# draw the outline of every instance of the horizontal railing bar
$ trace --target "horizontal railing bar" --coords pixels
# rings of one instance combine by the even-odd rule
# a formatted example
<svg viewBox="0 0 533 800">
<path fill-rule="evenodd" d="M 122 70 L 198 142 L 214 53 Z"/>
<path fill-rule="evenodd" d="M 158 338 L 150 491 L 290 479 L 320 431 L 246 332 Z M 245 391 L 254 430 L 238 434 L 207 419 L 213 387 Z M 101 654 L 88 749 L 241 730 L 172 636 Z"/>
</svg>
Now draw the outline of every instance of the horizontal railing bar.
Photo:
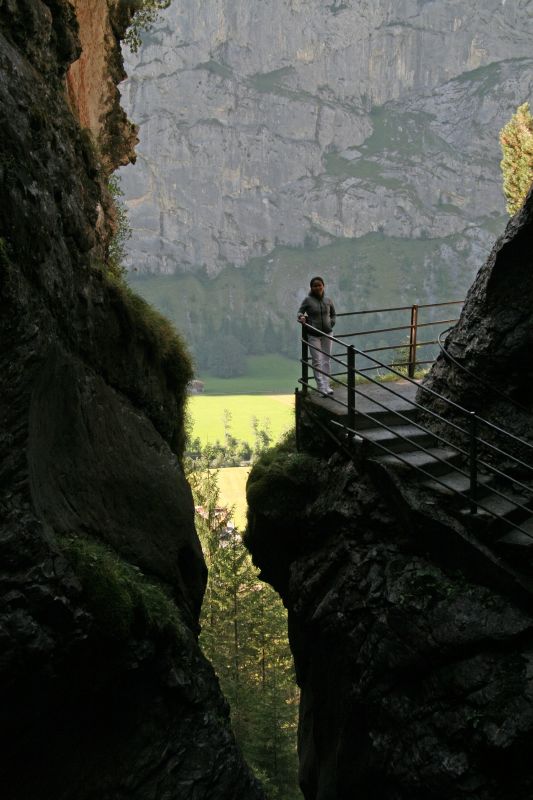
<svg viewBox="0 0 533 800">
<path fill-rule="evenodd" d="M 469 415 L 471 413 L 458 404 L 441 395 L 428 387 L 422 386 L 413 379 L 399 372 L 395 369 L 384 364 L 372 356 L 367 355 L 366 358 L 374 363 L 387 369 L 391 373 L 396 375 L 401 379 L 406 381 L 442 400 L 453 407 L 464 413 Z M 442 417 L 427 409 L 419 404 L 409 400 L 411 404 L 431 415 L 465 433 L 465 430 L 454 423 L 449 422 Z M 337 339 L 329 334 L 323 334 L 328 338 L 341 344 Z M 354 347 L 356 354 L 363 355 L 365 354 L 357 348 Z M 401 395 L 386 387 L 388 391 L 392 392 L 402 399 Z M 306 327 L 316 331 L 319 330 L 307 324 Z M 379 383 L 371 378 L 367 378 L 377 384 Z M 386 386 L 383 382 L 381 385 Z"/>
<path fill-rule="evenodd" d="M 371 353 L 381 351 L 397 349 L 408 349 L 410 344 L 403 342 L 392 345 L 366 349 L 367 350 L 361 351 L 364 353 Z M 421 342 L 417 341 L 416 348 L 432 344 L 438 344 L 438 339 Z"/>
<path fill-rule="evenodd" d="M 440 435 L 436 434 L 417 422 L 410 419 L 400 412 L 390 408 L 374 398 L 370 398 L 361 391 L 354 388 L 355 393 L 370 400 L 384 410 L 395 415 L 416 428 L 468 458 L 469 453 L 461 447 L 451 442 Z M 469 478 L 469 474 L 437 456 L 422 445 L 417 444 L 407 437 L 399 433 L 385 423 L 378 420 L 365 412 L 358 410 L 357 414 L 373 421 L 380 427 L 387 430 L 410 444 L 414 444 L 417 451 L 422 451 L 448 466 L 453 471 Z M 479 464 L 487 469 L 490 473 L 499 475 L 524 489 L 529 493 L 533 493 L 533 489 L 515 479 L 482 460 L 478 460 Z M 493 487 L 485 486 L 487 490 L 509 502 L 517 508 L 532 514 L 533 510 L 512 499 Z M 334 401 L 348 409 L 348 404 L 333 398 Z M 344 383 L 337 381 L 336 382 L 346 387 Z M 309 386 L 313 391 L 315 387 Z M 341 423 L 335 422 L 335 424 L 341 425 Z M 326 374 L 321 370 L 322 374 Z"/>
<path fill-rule="evenodd" d="M 374 309 L 354 311 L 350 312 L 343 312 L 337 313 L 337 317 L 344 316 L 362 315 L 365 314 L 380 313 L 388 311 L 397 311 L 412 310 L 413 304 L 408 306 L 398 307 L 390 307 Z M 455 304 L 463 304 L 465 300 L 460 300 L 456 301 L 449 301 L 440 303 L 422 304 L 416 306 L 420 309 L 444 306 Z"/>
<path fill-rule="evenodd" d="M 374 398 L 370 398 L 359 390 L 354 389 L 355 393 L 370 400 L 384 410 L 397 416 L 416 428 L 468 458 L 469 452 L 430 430 L 396 410 L 391 409 L 387 406 Z M 410 444 L 414 444 L 417 451 L 422 451 L 448 466 L 453 471 L 469 478 L 469 474 L 436 456 L 423 446 L 414 442 L 410 439 L 399 433 L 385 423 L 362 411 L 357 411 L 357 414 L 374 421 L 378 426 L 387 430 Z M 493 473 L 505 478 L 529 493 L 533 493 L 533 489 L 507 475 L 486 462 L 479 459 L 478 463 Z M 485 486 L 487 490 L 509 502 L 517 508 L 532 514 L 533 510 L 513 500 L 503 493 L 493 487 Z M 335 398 L 330 398 L 347 408 L 349 404 L 339 401 Z M 346 428 L 342 423 L 334 423 Z M 342 385 L 346 387 L 345 383 L 337 382 Z"/>
<path fill-rule="evenodd" d="M 502 450 L 495 445 L 485 440 L 478 437 L 478 441 L 482 444 L 495 451 L 500 455 L 502 455 L 506 458 L 512 459 L 513 461 L 529 470 L 533 470 L 533 465 L 527 463 L 507 452 Z"/>
<path fill-rule="evenodd" d="M 370 371 L 381 368 L 378 366 L 370 367 L 361 369 L 356 369 L 355 372 L 363 377 L 367 380 L 372 382 L 379 386 L 381 386 L 391 393 L 403 399 L 407 402 L 414 406 L 435 417 L 458 430 L 463 433 L 467 436 L 469 436 L 469 432 L 461 427 L 456 425 L 448 420 L 436 414 L 425 407 L 418 404 L 414 401 L 409 400 L 408 398 L 404 398 L 398 393 L 393 390 L 382 381 L 376 381 L 369 376 L 361 374 Z M 517 464 L 526 468 L 533 471 L 533 466 L 527 464 L 511 454 L 503 450 L 481 438 L 478 438 L 478 442 L 483 445 L 497 452 L 498 454 L 510 459 Z M 506 475 L 506 473 L 501 472 L 486 462 L 479 460 L 479 463 L 485 466 L 501 476 L 502 476 L 521 486 L 526 489 L 527 492 L 532 491 L 527 486 L 516 479 Z M 368 398 L 368 396 L 361 392 L 357 393 L 365 397 L 375 403 L 382 405 L 372 398 Z M 347 366 L 340 359 L 334 359 L 343 366 Z M 416 364 L 433 363 L 428 361 L 421 361 Z M 335 375 L 341 375 L 346 373 L 335 373 Z M 402 362 L 407 366 L 410 362 Z M 385 365 L 381 365 L 390 370 L 391 371 L 390 367 L 386 367 Z M 324 374 L 328 374 L 320 370 L 317 370 Z M 478 417 L 479 421 L 483 418 Z M 402 375 L 401 377 L 403 378 L 407 377 Z M 382 406 L 383 408 L 387 408 L 386 406 Z M 426 432 L 431 433 L 430 430 Z M 523 441 L 519 439 L 520 443 Z M 310 347 L 314 347 L 311 344 Z M 442 441 L 447 441 L 443 439 Z M 301 359 L 301 363 L 303 363 Z"/>
<path fill-rule="evenodd" d="M 391 409 L 383 403 L 374 398 L 369 398 L 363 391 L 354 388 L 354 392 L 359 395 L 370 401 L 384 410 L 399 417 L 410 425 L 416 427 L 424 433 L 430 435 L 435 439 L 451 447 L 467 457 L 469 453 L 442 436 L 431 431 L 424 426 L 406 416 L 397 410 Z M 374 420 L 374 417 L 359 410 L 356 410 L 356 413 Z M 348 408 L 348 403 L 344 403 L 331 396 L 330 399 Z M 347 388 L 347 384 L 340 381 L 335 381 L 339 383 Z M 387 427 L 384 423 L 377 421 L 382 427 Z M 392 392 L 399 397 L 403 397 L 396 392 Z M 318 370 L 323 374 L 328 374 L 321 370 Z M 299 382 L 305 385 L 301 378 Z M 468 431 L 462 431 L 465 433 L 468 435 Z"/>
<path fill-rule="evenodd" d="M 373 329 L 366 331 L 359 331 L 348 333 L 339 334 L 336 338 L 343 339 L 358 336 L 364 336 L 372 334 L 383 333 L 410 329 L 415 326 L 408 324 L 407 325 L 390 327 L 381 329 Z M 416 327 L 418 328 L 434 326 L 458 321 L 458 319 L 447 319 L 445 320 L 440 320 L 432 322 L 417 323 Z"/>
<path fill-rule="evenodd" d="M 533 449 L 533 444 L 521 438 L 510 432 L 500 428 L 500 427 L 481 417 L 478 417 L 478 420 L 487 426 L 513 439 L 521 444 L 526 446 L 531 449 Z M 514 457 L 504 451 L 506 456 Z"/>
<path fill-rule="evenodd" d="M 390 372 L 397 375 L 400 379 L 405 380 L 417 386 L 420 390 L 428 393 L 433 396 L 438 398 L 468 417 L 470 417 L 471 412 L 453 401 L 430 388 L 419 384 L 411 378 L 384 364 L 377 359 L 370 355 L 366 355 L 367 359 L 385 368 Z M 478 415 L 477 419 L 499 431 L 501 433 L 531 448 L 532 447 L 529 443 L 517 436 L 501 429 Z M 447 424 L 451 425 L 464 432 L 464 429 L 450 422 L 443 417 L 418 404 L 414 404 L 418 407 L 422 409 L 425 413 L 429 413 Z M 327 338 L 341 345 L 345 344 L 337 338 L 328 334 L 324 334 L 318 329 L 306 324 L 308 329 L 318 332 Z M 362 351 L 351 344 L 357 354 L 365 355 Z M 391 391 L 383 382 L 382 385 Z M 374 380 L 369 377 L 368 380 Z"/>
</svg>

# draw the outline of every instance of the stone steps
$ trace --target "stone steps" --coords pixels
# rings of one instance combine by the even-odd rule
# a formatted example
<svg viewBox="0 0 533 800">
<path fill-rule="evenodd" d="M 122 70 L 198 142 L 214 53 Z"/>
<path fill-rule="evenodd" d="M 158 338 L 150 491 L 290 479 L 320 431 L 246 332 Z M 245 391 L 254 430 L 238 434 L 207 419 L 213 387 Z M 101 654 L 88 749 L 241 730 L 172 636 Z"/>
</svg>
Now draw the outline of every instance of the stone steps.
<svg viewBox="0 0 533 800">
<path fill-rule="evenodd" d="M 462 459 L 462 455 L 456 451 L 450 448 L 432 447 L 427 452 L 419 450 L 412 450 L 401 453 L 401 459 L 397 458 L 395 454 L 375 456 L 371 459 L 385 466 L 391 466 L 398 469 L 405 470 L 412 468 L 416 468 L 435 476 L 445 475 L 450 472 L 450 466 L 460 466 Z"/>
</svg>

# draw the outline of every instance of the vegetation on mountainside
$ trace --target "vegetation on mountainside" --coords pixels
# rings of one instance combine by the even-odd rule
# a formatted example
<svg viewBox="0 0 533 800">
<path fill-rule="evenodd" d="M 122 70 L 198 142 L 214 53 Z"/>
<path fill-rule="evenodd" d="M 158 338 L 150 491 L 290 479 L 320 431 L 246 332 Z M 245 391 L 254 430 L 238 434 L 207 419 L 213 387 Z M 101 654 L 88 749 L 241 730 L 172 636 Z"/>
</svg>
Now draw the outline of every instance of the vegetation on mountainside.
<svg viewBox="0 0 533 800">
<path fill-rule="evenodd" d="M 123 265 L 126 253 L 125 250 L 126 243 L 131 236 L 132 230 L 129 222 L 126 208 L 122 199 L 124 194 L 121 188 L 119 177 L 115 174 L 110 176 L 108 183 L 108 189 L 113 199 L 115 215 L 115 231 L 109 242 L 107 257 L 107 266 L 110 272 L 117 278 L 125 276 L 125 269 Z"/>
<path fill-rule="evenodd" d="M 279 598 L 272 588 L 258 580 L 257 573 L 237 531 L 226 525 L 233 510 L 220 508 L 218 473 L 211 468 L 211 456 L 208 449 L 188 477 L 192 487 L 196 506 L 202 506 L 202 516 L 197 515 L 196 522 L 209 572 L 209 578 L 202 610 L 200 645 L 217 672 L 223 692 L 230 704 L 233 730 L 248 763 L 262 782 L 270 800 L 296 800 L 301 797 L 297 784 L 296 734 L 298 711 L 298 694 L 286 629 L 286 613 Z"/>
<path fill-rule="evenodd" d="M 529 103 L 526 102 L 520 106 L 500 133 L 500 140 L 503 156 L 501 167 L 503 175 L 503 187 L 507 202 L 507 210 L 512 216 L 520 209 L 533 182 L 533 118 L 529 109 Z"/>
<path fill-rule="evenodd" d="M 158 18 L 159 12 L 170 6 L 171 0 L 135 0 L 132 4 L 136 8 L 129 27 L 123 40 L 128 46 L 132 52 L 137 52 L 142 40 L 142 32 L 148 30 Z"/>
<path fill-rule="evenodd" d="M 185 438 L 184 421 L 187 386 L 194 376 L 191 357 L 185 342 L 168 319 L 139 295 L 125 281 L 126 270 L 123 265 L 125 253 L 125 244 L 131 234 L 126 208 L 120 199 L 123 195 L 118 177 L 111 174 L 108 183 L 108 188 L 112 201 L 112 207 L 109 213 L 114 229 L 108 244 L 103 271 L 111 296 L 115 296 L 117 312 L 124 324 L 128 338 L 138 341 L 145 345 L 153 365 L 163 373 L 169 390 L 173 393 L 178 410 L 174 426 L 173 447 L 178 454 L 182 455 Z"/>
</svg>

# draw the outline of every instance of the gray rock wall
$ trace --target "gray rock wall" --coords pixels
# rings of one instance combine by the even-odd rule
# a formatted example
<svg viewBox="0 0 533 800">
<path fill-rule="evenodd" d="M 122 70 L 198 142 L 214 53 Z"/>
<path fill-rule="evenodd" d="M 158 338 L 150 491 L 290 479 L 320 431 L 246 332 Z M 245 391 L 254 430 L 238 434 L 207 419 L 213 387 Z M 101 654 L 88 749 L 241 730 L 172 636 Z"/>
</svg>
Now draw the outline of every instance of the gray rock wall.
<svg viewBox="0 0 533 800">
<path fill-rule="evenodd" d="M 530 98 L 533 76 L 530 43 L 533 22 L 527 8 L 519 0 L 461 3 L 451 0 L 366 3 L 362 0 L 331 4 L 285 0 L 235 2 L 228 0 L 181 0 L 170 7 L 137 56 L 128 58 L 129 79 L 122 88 L 126 108 L 140 125 L 139 164 L 122 172 L 134 234 L 130 249 L 130 265 L 141 272 L 165 273 L 202 268 L 213 275 L 229 264 L 245 266 L 252 257 L 271 253 L 277 245 L 324 245 L 340 238 L 357 239 L 376 230 L 407 239 L 434 238 L 446 240 L 470 274 L 490 241 L 494 224 L 498 224 L 505 206 L 500 185 L 498 131 L 518 103 Z M 445 257 L 434 268 L 444 268 Z"/>
<path fill-rule="evenodd" d="M 294 314 L 313 274 L 325 274 L 328 290 L 343 311 L 461 299 L 505 223 L 505 203 L 501 186 L 498 132 L 519 104 L 532 97 L 533 73 L 530 45 L 533 23 L 527 7 L 517 0 L 464 3 L 447 0 L 389 3 L 256 0 L 244 2 L 225 0 L 175 0 L 135 55 L 127 58 L 129 78 L 121 87 L 125 105 L 141 128 L 138 164 L 120 171 L 133 233 L 128 249 L 129 279 L 141 293 L 165 312 L 188 338 L 200 369 L 207 365 L 214 338 L 228 331 L 246 343 L 248 353 L 281 352 L 293 358 L 297 353 Z"/>
</svg>

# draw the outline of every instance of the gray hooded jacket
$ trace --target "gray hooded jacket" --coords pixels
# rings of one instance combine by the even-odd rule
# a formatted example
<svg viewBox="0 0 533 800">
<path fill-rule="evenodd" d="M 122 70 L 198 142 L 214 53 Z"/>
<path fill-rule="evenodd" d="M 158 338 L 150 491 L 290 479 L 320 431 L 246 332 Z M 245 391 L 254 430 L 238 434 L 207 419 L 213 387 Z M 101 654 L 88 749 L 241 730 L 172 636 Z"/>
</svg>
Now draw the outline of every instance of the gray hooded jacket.
<svg viewBox="0 0 533 800">
<path fill-rule="evenodd" d="M 324 296 L 320 299 L 309 293 L 302 303 L 298 311 L 298 315 L 307 313 L 308 319 L 308 324 L 327 334 L 331 333 L 336 321 L 336 312 L 332 300 L 328 297 Z M 320 335 L 310 331 L 310 335 Z"/>
</svg>

